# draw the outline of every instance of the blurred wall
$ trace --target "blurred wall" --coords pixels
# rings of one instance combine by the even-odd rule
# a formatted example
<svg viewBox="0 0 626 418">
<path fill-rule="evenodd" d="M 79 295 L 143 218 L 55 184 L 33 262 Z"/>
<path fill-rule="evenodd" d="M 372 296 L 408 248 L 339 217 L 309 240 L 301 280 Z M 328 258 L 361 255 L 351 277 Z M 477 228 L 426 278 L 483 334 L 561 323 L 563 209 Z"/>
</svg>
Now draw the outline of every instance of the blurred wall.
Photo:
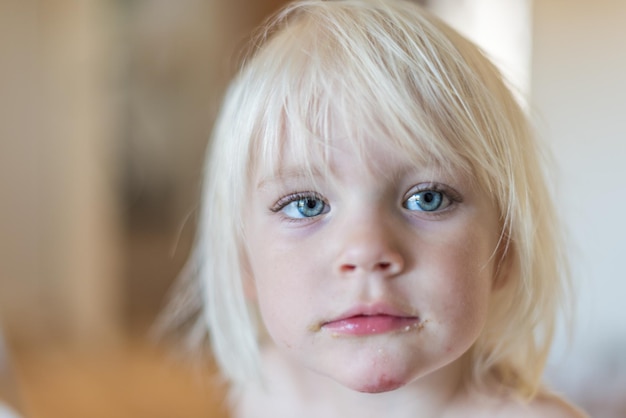
<svg viewBox="0 0 626 418">
<path fill-rule="evenodd" d="M 254 28 L 285 1 L 281 0 L 267 0 L 263 1 L 237 0 L 227 2 L 199 0 L 152 0 L 127 2 L 118 11 L 123 20 L 117 44 L 122 50 L 123 129 L 121 133 L 123 166 L 122 200 L 124 247 L 124 316 L 131 333 L 143 333 L 148 329 L 166 302 L 170 287 L 183 266 L 194 238 L 205 148 L 226 84 L 237 69 L 243 48 Z"/>
<path fill-rule="evenodd" d="M 115 146 L 111 98 L 107 83 L 110 69 L 109 14 L 105 3 L 92 1 L 42 0 L 38 1 L 5 1 L 0 4 L 0 24 L 2 53 L 1 96 L 0 100 L 2 155 L 0 182 L 2 188 L 0 248 L 0 310 L 5 324 L 11 333 L 30 340 L 64 339 L 89 341 L 109 338 L 117 332 L 116 294 L 119 287 L 117 246 L 116 197 L 113 189 L 115 162 L 113 158 Z"/>
<path fill-rule="evenodd" d="M 532 23 L 531 10 L 532 0 L 429 0 L 428 5 L 429 9 L 439 16 L 461 33 L 479 45 L 489 57 L 499 68 L 514 88 L 524 99 L 528 96 L 530 87 L 530 71 L 532 30 Z"/>
<path fill-rule="evenodd" d="M 565 222 L 570 226 L 574 273 L 580 282 L 579 299 L 573 345 L 561 337 L 553 355 L 555 379 L 568 391 L 591 402 L 606 405 L 602 416 L 624 416 L 626 409 L 626 311 L 624 303 L 626 292 L 626 272 L 623 266 L 626 248 L 626 117 L 626 2 L 618 0 L 551 0 L 534 2 L 534 33 L 532 71 L 532 96 L 540 114 L 546 138 L 552 142 L 561 171 L 557 193 L 557 203 Z M 609 409 L 618 399 L 621 404 L 621 412 L 610 415 Z"/>
<path fill-rule="evenodd" d="M 46 347 L 47 343 L 70 342 L 103 344 L 116 341 L 127 332 L 148 328 L 162 307 L 168 291 L 186 257 L 193 238 L 204 150 L 221 95 L 238 62 L 239 52 L 253 27 L 285 1 L 151 0 L 10 0 L 0 2 L 0 197 L 0 319 L 12 340 L 34 347 Z"/>
</svg>

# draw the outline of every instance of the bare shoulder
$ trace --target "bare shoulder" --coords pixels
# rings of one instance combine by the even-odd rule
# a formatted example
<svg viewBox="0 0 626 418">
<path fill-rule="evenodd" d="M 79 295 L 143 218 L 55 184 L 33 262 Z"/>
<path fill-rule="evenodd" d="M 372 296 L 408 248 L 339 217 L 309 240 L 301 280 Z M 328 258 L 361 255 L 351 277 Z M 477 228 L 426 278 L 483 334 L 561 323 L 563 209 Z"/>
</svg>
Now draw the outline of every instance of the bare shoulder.
<svg viewBox="0 0 626 418">
<path fill-rule="evenodd" d="M 527 405 L 527 411 L 532 413 L 532 417 L 551 418 L 586 418 L 589 416 L 580 409 L 576 407 L 562 398 L 556 395 L 548 393 L 544 393 L 537 396 L 531 403 Z"/>
<path fill-rule="evenodd" d="M 546 418 L 589 418 L 581 409 L 576 407 L 562 398 L 556 395 L 548 393 L 541 393 L 529 403 L 523 404 L 516 402 L 508 402 L 501 410 L 499 416 L 515 418 L 529 417 Z"/>
<path fill-rule="evenodd" d="M 506 418 L 588 418 L 587 414 L 562 398 L 556 395 L 546 392 L 542 392 L 529 402 L 525 402 L 508 396 L 503 396 L 479 394 L 473 394 L 466 398 L 467 402 L 461 404 L 462 408 L 456 410 L 455 412 L 461 412 L 450 416 L 485 418 L 483 417 Z"/>
</svg>

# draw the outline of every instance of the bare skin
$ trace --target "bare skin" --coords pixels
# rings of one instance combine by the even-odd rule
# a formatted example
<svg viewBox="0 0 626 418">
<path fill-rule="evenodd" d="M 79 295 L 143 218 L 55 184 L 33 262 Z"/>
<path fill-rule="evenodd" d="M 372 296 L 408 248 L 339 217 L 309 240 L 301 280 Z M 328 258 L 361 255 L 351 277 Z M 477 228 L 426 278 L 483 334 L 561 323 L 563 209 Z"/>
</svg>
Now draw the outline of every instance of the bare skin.
<svg viewBox="0 0 626 418">
<path fill-rule="evenodd" d="M 479 394 L 461 385 L 453 386 L 442 384 L 432 387 L 432 381 L 428 381 L 429 388 L 416 382 L 390 392 L 371 394 L 354 391 L 316 373 L 303 369 L 271 347 L 264 352 L 265 383 L 263 388 L 252 385 L 237 402 L 234 417 L 239 418 L 290 418 L 296 416 L 304 418 L 377 418 L 382 416 L 397 418 L 525 418 L 529 417 L 548 418 L 586 418 L 586 414 L 557 396 L 546 392 L 539 393 L 529 404 L 504 396 Z M 446 375 L 454 375 L 460 370 L 448 370 Z"/>
</svg>

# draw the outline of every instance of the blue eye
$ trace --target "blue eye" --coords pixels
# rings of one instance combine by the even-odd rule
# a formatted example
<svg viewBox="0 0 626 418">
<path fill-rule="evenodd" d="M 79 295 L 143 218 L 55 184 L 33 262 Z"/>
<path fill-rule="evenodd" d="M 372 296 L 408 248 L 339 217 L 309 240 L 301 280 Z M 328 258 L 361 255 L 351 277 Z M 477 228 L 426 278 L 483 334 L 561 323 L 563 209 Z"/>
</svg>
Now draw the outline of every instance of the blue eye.
<svg viewBox="0 0 626 418">
<path fill-rule="evenodd" d="M 413 211 L 431 212 L 443 209 L 449 204 L 448 200 L 443 193 L 435 190 L 424 190 L 415 193 L 408 198 L 403 205 L 406 208 Z"/>
<path fill-rule="evenodd" d="M 313 195 L 309 196 L 303 196 L 298 195 L 288 198 L 291 200 L 288 202 L 280 209 L 287 217 L 296 219 L 309 218 L 317 216 L 328 212 L 329 208 L 323 199 Z"/>
</svg>

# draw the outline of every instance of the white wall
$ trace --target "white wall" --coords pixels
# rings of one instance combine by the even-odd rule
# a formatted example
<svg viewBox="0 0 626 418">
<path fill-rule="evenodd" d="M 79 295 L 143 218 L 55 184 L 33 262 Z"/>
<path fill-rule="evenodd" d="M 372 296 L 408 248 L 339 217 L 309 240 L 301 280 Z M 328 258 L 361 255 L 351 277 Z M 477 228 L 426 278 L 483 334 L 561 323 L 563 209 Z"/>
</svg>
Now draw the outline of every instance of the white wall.
<svg viewBox="0 0 626 418">
<path fill-rule="evenodd" d="M 574 344 L 563 352 L 568 344 L 561 338 L 553 356 L 554 372 L 566 390 L 578 393 L 597 390 L 618 392 L 626 399 L 626 271 L 624 267 L 626 254 L 626 2 L 619 0 L 552 0 L 534 2 L 534 29 L 532 80 L 532 98 L 542 116 L 546 135 L 553 146 L 562 174 L 558 200 L 564 218 L 571 228 L 574 271 L 580 281 L 579 302 Z"/>
<path fill-rule="evenodd" d="M 530 86 L 531 34 L 531 0 L 431 0 L 428 4 L 428 8 L 464 35 L 478 44 L 499 67 L 505 76 L 519 92 L 525 96 L 528 94 Z"/>
</svg>

